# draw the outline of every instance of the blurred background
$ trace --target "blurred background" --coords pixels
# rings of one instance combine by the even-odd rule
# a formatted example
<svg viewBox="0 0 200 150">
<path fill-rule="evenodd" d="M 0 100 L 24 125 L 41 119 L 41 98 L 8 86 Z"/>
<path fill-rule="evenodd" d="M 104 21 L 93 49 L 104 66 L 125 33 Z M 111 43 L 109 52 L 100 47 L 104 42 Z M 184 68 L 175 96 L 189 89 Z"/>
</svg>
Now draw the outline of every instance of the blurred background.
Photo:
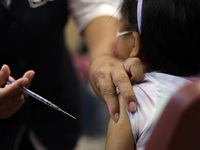
<svg viewBox="0 0 200 150">
<path fill-rule="evenodd" d="M 107 107 L 103 102 L 103 101 L 98 98 L 92 89 L 89 82 L 89 73 L 90 63 L 87 52 L 84 42 L 82 38 L 79 34 L 75 23 L 72 17 L 70 17 L 68 23 L 65 28 L 64 33 L 65 31 L 65 42 L 67 47 L 71 54 L 72 62 L 74 68 L 76 72 L 77 78 L 79 79 L 81 90 L 81 118 L 77 118 L 82 120 L 81 121 L 81 135 L 78 140 L 76 148 L 73 150 L 103 150 L 105 146 L 106 138 L 107 127 L 109 118 L 109 114 L 107 108 Z"/>
</svg>

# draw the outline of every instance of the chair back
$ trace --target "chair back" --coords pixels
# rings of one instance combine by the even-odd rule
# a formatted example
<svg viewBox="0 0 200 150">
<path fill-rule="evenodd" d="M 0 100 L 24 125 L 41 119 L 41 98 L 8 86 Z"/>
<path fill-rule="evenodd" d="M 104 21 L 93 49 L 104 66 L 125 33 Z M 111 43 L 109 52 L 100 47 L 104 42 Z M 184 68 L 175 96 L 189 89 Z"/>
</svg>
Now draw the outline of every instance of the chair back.
<svg viewBox="0 0 200 150">
<path fill-rule="evenodd" d="M 193 83 L 189 83 L 191 84 L 186 85 L 173 95 L 169 102 L 166 106 L 154 128 L 147 142 L 147 144 L 145 150 L 200 150 L 200 80 L 197 80 Z"/>
</svg>

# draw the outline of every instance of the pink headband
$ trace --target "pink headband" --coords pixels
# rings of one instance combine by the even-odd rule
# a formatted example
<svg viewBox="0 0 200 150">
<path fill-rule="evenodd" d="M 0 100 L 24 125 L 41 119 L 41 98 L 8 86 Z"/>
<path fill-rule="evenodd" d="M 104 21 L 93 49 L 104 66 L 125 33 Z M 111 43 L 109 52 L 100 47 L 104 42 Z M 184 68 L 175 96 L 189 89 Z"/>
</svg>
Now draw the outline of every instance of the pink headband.
<svg viewBox="0 0 200 150">
<path fill-rule="evenodd" d="M 137 16 L 138 28 L 140 35 L 141 33 L 141 21 L 142 17 L 141 19 L 142 15 L 142 8 L 143 0 L 136 0 L 138 1 L 137 8 Z"/>
</svg>

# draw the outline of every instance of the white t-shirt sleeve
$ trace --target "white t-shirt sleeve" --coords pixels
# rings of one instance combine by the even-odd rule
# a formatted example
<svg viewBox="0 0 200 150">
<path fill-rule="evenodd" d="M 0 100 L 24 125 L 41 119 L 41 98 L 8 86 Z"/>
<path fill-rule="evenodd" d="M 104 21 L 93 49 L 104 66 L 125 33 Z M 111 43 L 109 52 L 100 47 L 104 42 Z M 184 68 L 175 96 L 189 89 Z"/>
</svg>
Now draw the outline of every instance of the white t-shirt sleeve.
<svg viewBox="0 0 200 150">
<path fill-rule="evenodd" d="M 90 22 L 94 19 L 101 16 L 111 16 L 115 17 L 119 19 L 119 4 L 118 0 L 68 0 L 69 4 L 69 9 L 72 15 L 72 16 L 77 24 L 79 32 L 80 31 L 82 31 L 88 24 Z"/>
<path fill-rule="evenodd" d="M 144 81 L 143 83 L 134 85 L 133 88 L 137 101 L 137 109 L 135 113 L 128 112 L 129 117 L 134 138 L 136 144 L 137 150 L 144 150 L 147 141 L 149 137 L 156 122 L 170 98 L 173 94 L 175 92 L 181 87 L 185 84 L 189 82 L 187 79 L 161 73 L 151 72 L 153 73 L 147 73 L 146 72 Z"/>
<path fill-rule="evenodd" d="M 134 93 L 138 93 L 136 94 L 137 104 L 137 109 L 135 113 L 134 113 L 127 111 L 130 120 L 132 131 L 134 138 L 136 145 L 137 143 L 137 148 L 140 147 L 140 148 L 143 147 L 144 144 L 143 143 L 148 136 L 149 132 L 146 132 L 146 130 L 148 130 L 152 124 L 154 119 L 155 113 L 156 112 L 157 100 L 156 96 L 155 87 L 153 83 L 148 81 L 145 83 L 141 83 L 143 84 L 136 85 L 133 87 Z"/>
</svg>

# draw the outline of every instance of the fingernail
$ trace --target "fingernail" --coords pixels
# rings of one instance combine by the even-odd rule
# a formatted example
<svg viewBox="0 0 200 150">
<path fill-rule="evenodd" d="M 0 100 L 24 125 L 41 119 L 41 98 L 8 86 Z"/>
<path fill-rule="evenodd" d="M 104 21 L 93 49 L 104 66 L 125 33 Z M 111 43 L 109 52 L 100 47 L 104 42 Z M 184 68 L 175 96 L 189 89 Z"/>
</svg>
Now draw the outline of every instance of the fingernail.
<svg viewBox="0 0 200 150">
<path fill-rule="evenodd" d="M 29 79 L 31 79 L 33 75 L 33 73 L 30 73 L 29 75 Z"/>
<path fill-rule="evenodd" d="M 134 102 L 130 102 L 129 105 L 130 112 L 131 111 L 133 112 L 136 111 L 136 106 Z"/>
<path fill-rule="evenodd" d="M 115 113 L 115 121 L 117 122 L 119 118 L 119 113 Z"/>
<path fill-rule="evenodd" d="M 27 79 L 26 81 L 25 79 L 22 83 L 22 86 L 25 87 L 28 85 Z"/>
</svg>

